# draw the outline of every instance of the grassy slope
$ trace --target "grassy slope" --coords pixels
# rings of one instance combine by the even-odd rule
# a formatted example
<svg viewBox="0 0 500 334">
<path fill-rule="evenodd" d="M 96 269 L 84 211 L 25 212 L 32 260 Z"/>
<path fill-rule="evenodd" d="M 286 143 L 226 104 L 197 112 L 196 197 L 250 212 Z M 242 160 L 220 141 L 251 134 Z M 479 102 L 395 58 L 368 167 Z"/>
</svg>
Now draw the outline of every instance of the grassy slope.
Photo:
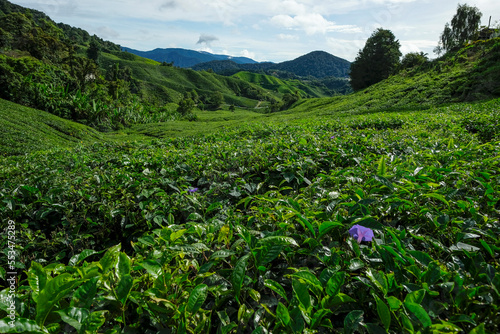
<svg viewBox="0 0 500 334">
<path fill-rule="evenodd" d="M 0 100 L 0 154 L 9 155 L 13 155 L 22 154 L 33 151 L 49 150 L 54 148 L 73 147 L 82 143 L 86 144 L 98 141 L 103 141 L 105 137 L 100 133 L 94 129 L 81 124 L 63 119 L 49 113 L 21 106 L 17 104 L 1 99 Z"/>
<path fill-rule="evenodd" d="M 307 85 L 303 82 L 299 80 L 284 80 L 268 75 L 249 72 L 238 72 L 232 76 L 258 85 L 266 89 L 271 90 L 277 92 L 281 94 L 289 93 L 294 94 L 298 90 L 302 96 L 315 97 L 324 97 L 329 96 L 328 92 L 327 92 L 319 87 L 311 86 Z"/>
<path fill-rule="evenodd" d="M 101 66 L 106 69 L 118 63 L 122 67 L 129 66 L 132 70 L 133 76 L 139 81 L 143 94 L 152 100 L 173 102 L 178 103 L 182 98 L 184 93 L 195 90 L 199 95 L 208 94 L 219 91 L 223 94 L 226 102 L 235 104 L 244 107 L 254 107 L 258 104 L 257 100 L 252 99 L 242 96 L 241 91 L 245 89 L 252 88 L 264 94 L 267 92 L 259 86 L 240 81 L 234 78 L 230 78 L 207 72 L 198 72 L 188 69 L 184 69 L 167 66 L 160 66 L 157 62 L 127 53 L 123 53 L 118 56 L 104 53 L 101 58 Z"/>
<path fill-rule="evenodd" d="M 142 141 L 154 138 L 176 137 L 211 134 L 225 128 L 229 128 L 251 123 L 259 119 L 266 119 L 270 116 L 243 109 L 237 109 L 234 113 L 226 110 L 210 111 L 196 111 L 199 121 L 195 122 L 182 121 L 137 125 L 120 131 L 109 133 L 101 133 L 90 127 L 64 119 L 46 112 L 26 107 L 4 100 L 0 99 L 0 155 L 18 155 L 38 151 L 44 151 L 52 149 L 71 148 L 79 144 L 92 144 L 96 142 L 127 141 Z"/>
</svg>

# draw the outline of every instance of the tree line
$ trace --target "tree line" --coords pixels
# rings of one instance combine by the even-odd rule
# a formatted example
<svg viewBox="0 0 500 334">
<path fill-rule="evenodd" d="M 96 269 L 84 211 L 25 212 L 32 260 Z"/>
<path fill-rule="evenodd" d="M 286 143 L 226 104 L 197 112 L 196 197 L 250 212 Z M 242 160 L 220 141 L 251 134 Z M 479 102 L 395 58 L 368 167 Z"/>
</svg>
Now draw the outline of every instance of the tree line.
<svg viewBox="0 0 500 334">
<path fill-rule="evenodd" d="M 408 53 L 401 59 L 400 43 L 395 36 L 390 30 L 379 28 L 369 37 L 363 49 L 360 50 L 355 60 L 351 65 L 351 70 L 350 75 L 352 88 L 356 91 L 361 90 L 385 79 L 401 70 L 420 66 L 428 62 L 427 54 L 422 52 L 418 53 Z M 479 37 L 480 22 L 482 14 L 477 7 L 459 4 L 456 13 L 450 23 L 446 23 L 435 50 L 438 55 L 456 50 L 471 40 L 477 40 Z"/>
</svg>

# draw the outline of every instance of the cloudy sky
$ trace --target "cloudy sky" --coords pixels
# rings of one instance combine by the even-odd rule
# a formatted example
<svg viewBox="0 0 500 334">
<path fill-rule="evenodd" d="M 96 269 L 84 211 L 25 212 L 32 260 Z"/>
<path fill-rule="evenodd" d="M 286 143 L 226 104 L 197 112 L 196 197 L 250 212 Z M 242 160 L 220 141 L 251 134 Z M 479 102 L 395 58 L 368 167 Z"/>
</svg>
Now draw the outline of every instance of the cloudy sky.
<svg viewBox="0 0 500 334">
<path fill-rule="evenodd" d="M 454 16 L 458 4 L 465 2 L 451 0 L 239 0 L 35 0 L 10 0 L 14 3 L 45 12 L 56 22 L 61 22 L 84 29 L 93 34 L 121 45 L 144 51 L 160 48 L 176 47 L 237 56 L 246 56 L 259 61 L 270 61 L 279 62 L 292 59 L 315 50 L 322 50 L 352 61 L 374 30 L 380 27 L 391 30 L 402 45 L 402 52 L 423 51 L 434 57 L 433 50 L 445 25 Z M 500 22 L 500 0 L 473 0 L 467 4 L 477 6 L 483 14 L 483 24 L 487 26 L 490 15 L 493 23 Z"/>
</svg>

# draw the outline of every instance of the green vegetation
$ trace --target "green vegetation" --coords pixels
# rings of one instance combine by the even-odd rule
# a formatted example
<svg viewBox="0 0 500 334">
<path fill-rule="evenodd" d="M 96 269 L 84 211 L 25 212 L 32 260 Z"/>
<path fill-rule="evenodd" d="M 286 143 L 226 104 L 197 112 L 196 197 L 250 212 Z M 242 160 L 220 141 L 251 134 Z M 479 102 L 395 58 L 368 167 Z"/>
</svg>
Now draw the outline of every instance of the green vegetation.
<svg viewBox="0 0 500 334">
<path fill-rule="evenodd" d="M 0 139 L 1 155 L 20 155 L 28 152 L 45 151 L 51 150 L 57 148 L 71 148 L 85 143 L 86 144 L 104 140 L 104 136 L 94 129 L 80 124 L 65 120 L 45 112 L 42 112 L 25 107 L 0 99 Z"/>
<path fill-rule="evenodd" d="M 391 333 L 499 333 L 500 293 L 500 126 L 500 39 L 478 40 L 431 62 L 424 54 L 405 55 L 395 75 L 348 96 L 301 99 L 299 95 L 324 94 L 318 87 L 265 75 L 243 72 L 227 77 L 162 64 L 130 54 L 74 28 L 55 26 L 40 13 L 24 14 L 0 0 L 0 10 L 9 17 L 1 23 L 5 43 L 0 48 L 0 116 L 0 219 L 5 238 L 0 238 L 0 333 L 9 333 Z M 17 272 L 15 309 L 11 308 L 9 272 Z M 55 42 L 60 54 L 44 53 L 45 44 Z"/>
<path fill-rule="evenodd" d="M 196 104 L 211 109 L 221 108 L 225 103 L 241 107 L 253 108 L 260 104 L 280 103 L 280 95 L 272 95 L 260 87 L 244 81 L 217 75 L 212 73 L 180 69 L 136 56 L 126 52 L 121 52 L 119 46 L 102 40 L 79 29 L 63 25 L 57 25 L 42 13 L 26 10 L 2 0 L 2 19 L 0 23 L 0 97 L 23 105 L 47 111 L 64 118 L 74 120 L 102 131 L 118 130 L 136 124 L 172 121 L 183 118 L 191 120 L 195 119 L 177 112 L 173 104 L 178 104 L 187 93 L 196 95 Z"/>
<path fill-rule="evenodd" d="M 355 60 L 351 65 L 350 78 L 351 76 L 351 86 L 355 91 L 366 88 L 387 78 L 391 75 L 395 73 L 399 66 L 401 57 L 400 44 L 396 39 L 393 33 L 389 30 L 378 28 L 368 39 L 363 49 L 358 54 Z"/>
<path fill-rule="evenodd" d="M 437 53 L 447 52 L 461 47 L 469 41 L 472 40 L 477 39 L 477 36 L 481 20 L 482 14 L 477 7 L 472 7 L 465 4 L 458 4 L 457 11 L 450 24 L 446 23 L 444 30 L 440 37 L 439 43 L 435 51 Z"/>
<path fill-rule="evenodd" d="M 211 134 L 133 142 L 106 142 L 60 150 L 1 158 L 0 190 L 1 220 L 13 219 L 17 227 L 17 267 L 26 273 L 19 276 L 17 333 L 71 330 L 78 332 L 157 331 L 173 327 L 179 332 L 206 332 L 248 330 L 302 333 L 306 328 L 323 332 L 352 332 L 363 327 L 368 333 L 388 332 L 497 332 L 500 279 L 498 256 L 500 245 L 498 237 L 500 132 L 491 122 L 499 119 L 500 100 L 485 103 L 383 113 L 332 113 L 326 117 L 312 111 L 305 119 L 298 114 L 258 116 L 262 122 L 217 129 Z M 373 229 L 376 235 L 372 242 L 359 244 L 346 232 L 355 223 Z M 481 136 L 482 124 L 492 124 L 488 138 Z M 5 319 L 0 321 L 1 332 L 12 332 Z M 6 238 L 1 246 L 7 250 Z"/>
<path fill-rule="evenodd" d="M 239 72 L 232 76 L 260 86 L 266 89 L 277 93 L 284 94 L 288 93 L 293 94 L 298 91 L 301 96 L 310 98 L 313 97 L 322 97 L 331 96 L 332 92 L 324 86 L 315 86 L 306 84 L 301 80 L 294 79 L 292 80 L 283 80 L 273 76 L 249 72 Z"/>
</svg>

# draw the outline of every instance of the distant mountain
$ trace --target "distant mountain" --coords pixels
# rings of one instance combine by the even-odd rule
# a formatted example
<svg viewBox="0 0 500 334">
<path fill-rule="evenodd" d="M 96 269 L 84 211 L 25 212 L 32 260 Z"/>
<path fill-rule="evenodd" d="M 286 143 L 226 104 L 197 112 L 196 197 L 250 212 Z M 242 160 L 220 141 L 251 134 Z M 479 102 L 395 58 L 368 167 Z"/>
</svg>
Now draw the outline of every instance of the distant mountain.
<svg viewBox="0 0 500 334">
<path fill-rule="evenodd" d="M 213 61 L 196 65 L 192 67 L 195 70 L 208 70 L 210 69 L 219 74 L 228 75 L 232 75 L 240 71 L 263 72 L 281 77 L 291 76 L 324 78 L 329 77 L 348 78 L 350 69 L 350 62 L 344 59 L 335 56 L 323 51 L 315 51 L 290 61 L 286 61 L 281 63 L 268 63 L 238 64 L 231 60 Z"/>
<path fill-rule="evenodd" d="M 207 52 L 190 50 L 178 48 L 169 48 L 163 49 L 159 48 L 149 51 L 140 51 L 125 47 L 122 47 L 122 50 L 142 57 L 151 59 L 160 62 L 165 62 L 169 63 L 173 62 L 176 67 L 189 68 L 201 63 L 213 61 L 221 61 L 230 60 L 238 64 L 250 64 L 257 62 L 253 60 L 245 57 L 234 57 L 226 55 L 222 55 L 212 54 Z"/>
<path fill-rule="evenodd" d="M 298 58 L 278 64 L 277 70 L 285 71 L 294 73 L 299 76 L 311 76 L 319 78 L 330 77 L 348 77 L 350 69 L 350 62 L 326 52 L 322 51 L 314 51 Z"/>
</svg>

